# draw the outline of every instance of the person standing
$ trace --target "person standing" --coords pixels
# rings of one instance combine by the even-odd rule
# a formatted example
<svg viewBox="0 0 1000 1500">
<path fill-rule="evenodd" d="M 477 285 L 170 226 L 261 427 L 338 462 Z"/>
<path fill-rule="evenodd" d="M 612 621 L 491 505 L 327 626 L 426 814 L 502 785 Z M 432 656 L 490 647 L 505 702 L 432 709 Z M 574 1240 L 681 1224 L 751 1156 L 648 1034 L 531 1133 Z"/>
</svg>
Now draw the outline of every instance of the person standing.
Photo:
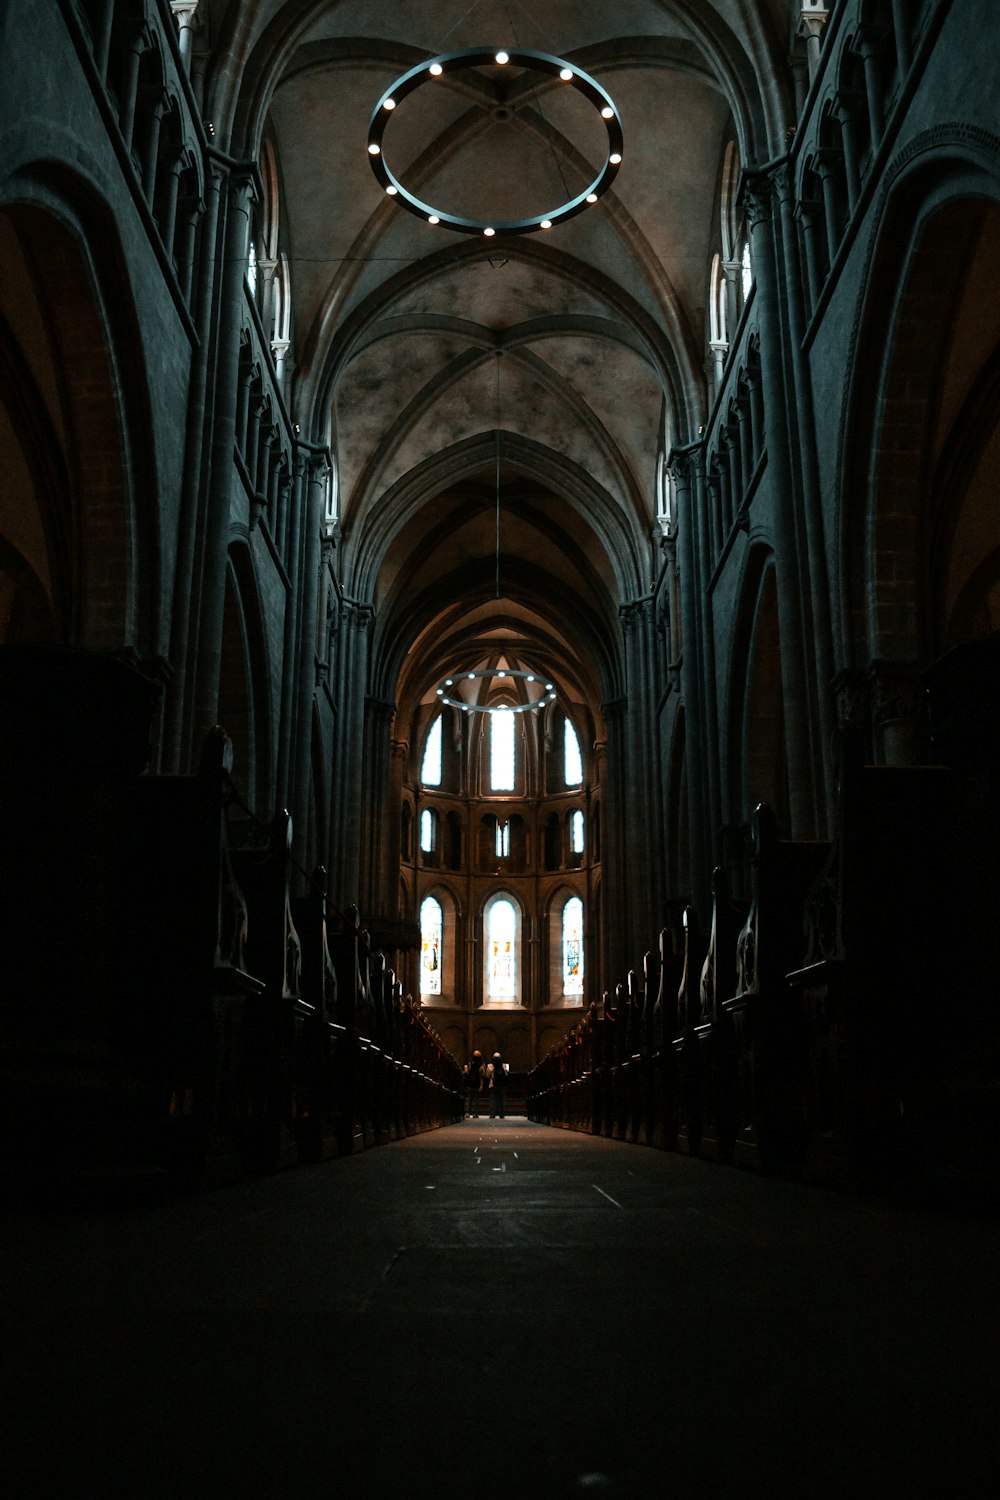
<svg viewBox="0 0 1000 1500">
<path fill-rule="evenodd" d="M 509 1070 L 509 1064 L 502 1060 L 501 1052 L 495 1052 L 491 1062 L 486 1066 L 491 1098 L 490 1118 L 505 1118 L 506 1083 Z"/>
<path fill-rule="evenodd" d="M 478 1049 L 473 1052 L 471 1060 L 465 1069 L 467 1098 L 467 1111 L 472 1118 L 479 1118 L 479 1097 L 482 1089 L 484 1065 L 482 1059 L 481 1053 Z"/>
</svg>

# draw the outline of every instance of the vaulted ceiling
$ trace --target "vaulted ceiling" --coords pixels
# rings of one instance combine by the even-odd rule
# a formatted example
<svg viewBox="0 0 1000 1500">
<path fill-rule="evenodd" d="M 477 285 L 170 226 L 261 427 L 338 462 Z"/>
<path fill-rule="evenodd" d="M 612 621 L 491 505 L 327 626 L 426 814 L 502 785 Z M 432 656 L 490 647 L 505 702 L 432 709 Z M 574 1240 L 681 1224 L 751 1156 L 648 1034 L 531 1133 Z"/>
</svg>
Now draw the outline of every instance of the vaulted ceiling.
<svg viewBox="0 0 1000 1500">
<path fill-rule="evenodd" d="M 477 666 L 507 649 L 556 677 L 565 696 L 592 707 L 623 689 L 617 611 L 648 591 L 661 563 L 655 497 L 664 441 L 693 438 L 706 411 L 706 306 L 710 260 L 718 240 L 720 173 L 725 142 L 735 140 L 742 161 L 762 161 L 780 152 L 791 113 L 789 0 L 439 0 L 203 0 L 199 17 L 210 51 L 204 104 L 226 146 L 240 156 L 273 147 L 293 302 L 292 405 L 305 434 L 332 444 L 338 464 L 341 574 L 346 592 L 376 605 L 372 687 L 411 715 L 450 666 Z M 453 233 L 404 210 L 376 181 L 366 148 L 369 117 L 384 92 L 407 70 L 440 54 L 476 46 L 536 49 L 592 74 L 613 99 L 624 134 L 623 162 L 611 189 L 583 213 L 547 231 L 512 237 Z M 399 102 L 384 136 L 386 158 L 405 187 L 431 206 L 484 221 L 540 215 L 579 193 L 600 168 L 608 147 L 602 124 L 581 94 L 534 70 L 495 65 L 446 73 Z"/>
</svg>

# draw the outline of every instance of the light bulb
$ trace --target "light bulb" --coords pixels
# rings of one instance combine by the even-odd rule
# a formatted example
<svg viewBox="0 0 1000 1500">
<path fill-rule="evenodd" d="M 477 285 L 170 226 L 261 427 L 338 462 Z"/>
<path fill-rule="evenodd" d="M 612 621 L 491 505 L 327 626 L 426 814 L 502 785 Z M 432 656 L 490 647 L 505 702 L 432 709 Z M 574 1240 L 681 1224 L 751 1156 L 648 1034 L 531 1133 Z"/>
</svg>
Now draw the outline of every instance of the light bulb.
<svg viewBox="0 0 1000 1500">
<path fill-rule="evenodd" d="M 504 65 L 509 62 L 509 55 L 506 51 L 500 50 L 495 55 L 495 61 L 500 65 Z"/>
<path fill-rule="evenodd" d="M 435 62 L 430 65 L 429 70 L 430 74 L 436 77 L 441 75 L 443 71 L 442 64 Z"/>
<path fill-rule="evenodd" d="M 368 150 L 369 154 L 375 156 L 380 154 L 380 148 L 378 144 L 374 143 L 369 143 Z"/>
<path fill-rule="evenodd" d="M 586 202 L 590 204 L 596 203 L 598 200 L 598 196 L 596 193 L 592 193 L 587 195 Z"/>
<path fill-rule="evenodd" d="M 543 230 L 549 230 L 552 226 L 552 221 L 548 219 L 545 219 L 540 222 L 540 228 Z"/>
<path fill-rule="evenodd" d="M 614 118 L 614 111 L 612 107 L 607 105 L 602 108 L 601 113 L 603 119 L 610 119 Z"/>
<path fill-rule="evenodd" d="M 428 222 L 433 225 L 437 225 L 440 221 L 439 217 L 435 214 L 428 215 Z"/>
<path fill-rule="evenodd" d="M 385 109 L 390 111 L 396 107 L 396 101 L 391 97 L 384 100 L 383 105 Z"/>
<path fill-rule="evenodd" d="M 398 189 L 393 185 L 389 185 L 385 190 L 387 195 L 392 196 L 397 195 Z"/>
<path fill-rule="evenodd" d="M 495 229 L 491 227 L 486 227 L 483 232 L 485 237 L 491 237 L 495 235 Z"/>
<path fill-rule="evenodd" d="M 615 152 L 610 155 L 609 159 L 610 163 L 615 165 L 620 164 L 622 157 L 621 153 Z"/>
<path fill-rule="evenodd" d="M 572 69 L 566 68 L 560 71 L 559 76 L 562 81 L 571 81 L 574 75 Z"/>
</svg>

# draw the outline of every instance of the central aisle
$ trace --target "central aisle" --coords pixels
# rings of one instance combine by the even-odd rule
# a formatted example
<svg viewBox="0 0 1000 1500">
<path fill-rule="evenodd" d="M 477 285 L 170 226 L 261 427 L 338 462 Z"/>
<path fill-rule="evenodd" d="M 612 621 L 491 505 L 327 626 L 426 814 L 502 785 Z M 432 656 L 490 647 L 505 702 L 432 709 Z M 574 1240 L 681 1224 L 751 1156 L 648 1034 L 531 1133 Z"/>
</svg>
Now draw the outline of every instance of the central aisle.
<svg viewBox="0 0 1000 1500">
<path fill-rule="evenodd" d="M 7 1416 L 22 1462 L 12 1494 L 146 1500 L 214 1492 L 229 1497 L 325 1496 L 332 1500 L 431 1500 L 596 1496 L 973 1496 L 988 1492 L 996 1464 L 998 1293 L 993 1225 L 888 1208 L 619 1143 L 509 1120 L 473 1120 L 343 1160 L 146 1209 L 78 1215 L 8 1214 Z"/>
</svg>

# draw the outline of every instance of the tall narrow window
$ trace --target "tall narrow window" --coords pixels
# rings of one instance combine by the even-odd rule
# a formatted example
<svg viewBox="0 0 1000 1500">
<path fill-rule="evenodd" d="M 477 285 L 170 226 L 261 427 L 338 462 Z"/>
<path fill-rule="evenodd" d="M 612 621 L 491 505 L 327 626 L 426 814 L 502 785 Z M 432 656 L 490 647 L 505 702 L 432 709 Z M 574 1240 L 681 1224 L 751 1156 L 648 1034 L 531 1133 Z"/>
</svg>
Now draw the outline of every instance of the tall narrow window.
<svg viewBox="0 0 1000 1500">
<path fill-rule="evenodd" d="M 256 296 L 258 276 L 257 252 L 255 243 L 251 239 L 249 245 L 245 279 L 252 296 Z"/>
<path fill-rule="evenodd" d="M 441 995 L 442 937 L 442 909 L 440 903 L 432 897 L 426 897 L 420 906 L 421 949 L 420 990 L 421 995 Z"/>
<path fill-rule="evenodd" d="M 510 848 L 509 822 L 497 820 L 496 831 L 495 851 L 498 858 L 504 858 L 509 856 Z"/>
<path fill-rule="evenodd" d="M 583 904 L 579 897 L 570 897 L 563 906 L 562 925 L 563 983 L 563 994 L 567 996 L 583 996 Z"/>
<path fill-rule="evenodd" d="M 508 708 L 501 708 L 490 711 L 490 784 L 492 791 L 513 790 L 515 786 L 515 765 L 514 712 Z"/>
<path fill-rule="evenodd" d="M 440 786 L 442 773 L 442 718 L 439 714 L 433 722 L 427 736 L 421 770 L 421 780 L 425 785 Z"/>
<path fill-rule="evenodd" d="M 753 283 L 750 242 L 745 240 L 743 247 L 741 262 L 741 276 L 743 297 L 744 301 L 749 296 Z"/>
<path fill-rule="evenodd" d="M 582 761 L 579 740 L 572 724 L 567 718 L 564 723 L 564 777 L 566 785 L 579 785 L 583 779 Z"/>
<path fill-rule="evenodd" d="M 514 999 L 517 993 L 516 931 L 517 927 L 516 911 L 512 903 L 504 898 L 490 904 L 487 916 L 487 996 L 491 999 Z"/>
<path fill-rule="evenodd" d="M 424 809 L 421 814 L 420 829 L 420 847 L 422 852 L 429 853 L 437 847 L 437 815 L 432 809 Z"/>
<path fill-rule="evenodd" d="M 584 816 L 582 811 L 575 809 L 571 815 L 570 825 L 571 843 L 571 851 L 575 854 L 582 854 L 584 850 Z"/>
</svg>

